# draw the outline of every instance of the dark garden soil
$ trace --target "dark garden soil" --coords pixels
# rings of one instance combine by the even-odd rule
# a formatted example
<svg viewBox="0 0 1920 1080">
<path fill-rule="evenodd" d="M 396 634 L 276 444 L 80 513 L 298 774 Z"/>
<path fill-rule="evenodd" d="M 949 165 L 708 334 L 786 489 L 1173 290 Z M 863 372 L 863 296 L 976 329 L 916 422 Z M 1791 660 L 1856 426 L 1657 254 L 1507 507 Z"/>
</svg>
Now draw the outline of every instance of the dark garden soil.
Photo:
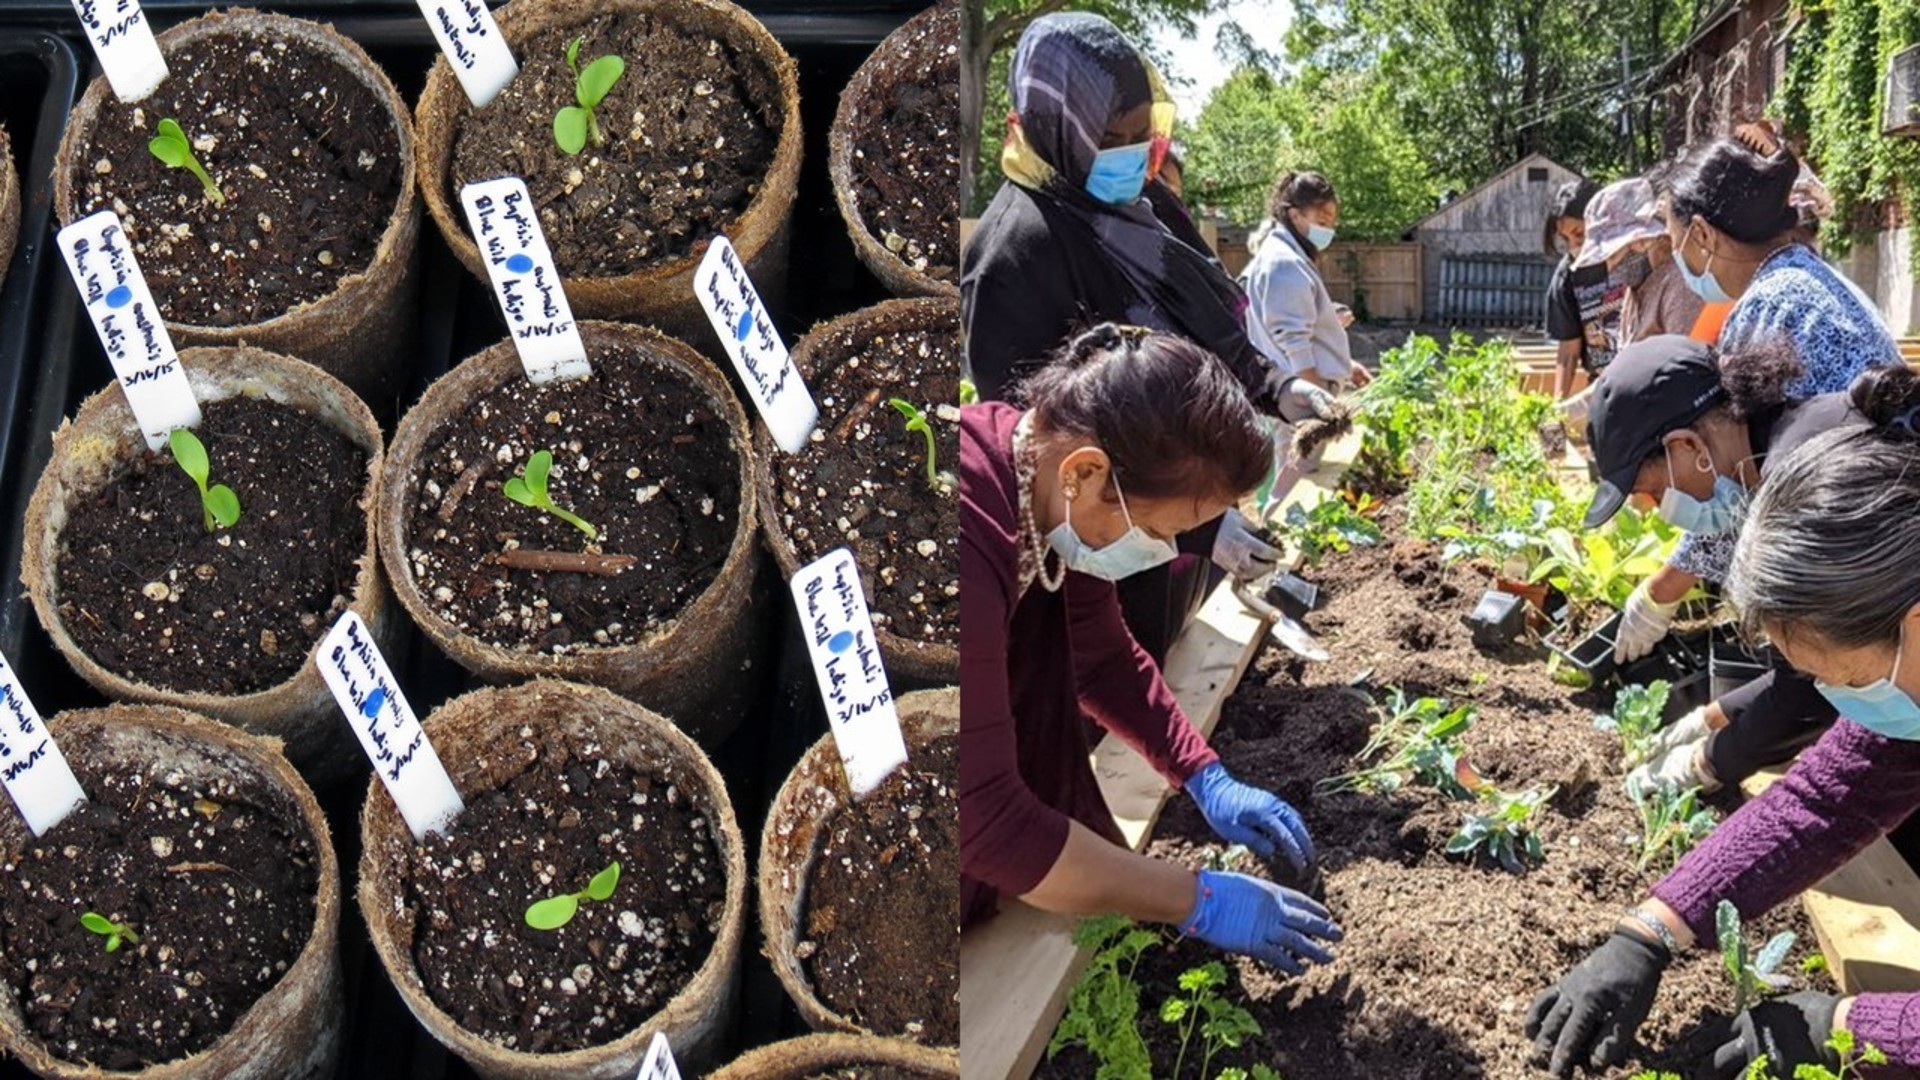
<svg viewBox="0 0 1920 1080">
<path fill-rule="evenodd" d="M 808 881 L 804 936 L 797 948 L 820 1000 L 836 1012 L 881 1035 L 905 1037 L 936 1046 L 956 1046 L 959 1038 L 957 737 L 936 739 L 862 802 L 841 809 L 821 830 L 822 844 Z"/>
<path fill-rule="evenodd" d="M 69 759 L 91 799 L 24 851 L 10 854 L 0 873 L 0 970 L 33 1031 L 56 1056 L 113 1070 L 130 1070 L 181 1059 L 208 1048 L 284 975 L 304 948 L 312 930 L 318 884 L 317 855 L 297 811 L 256 781 L 223 779 L 205 789 L 174 776 L 98 769 L 78 754 Z M 80 924 L 89 911 L 132 928 L 140 940 L 107 953 L 105 938 Z"/>
<path fill-rule="evenodd" d="M 813 354 L 831 369 L 810 379 L 822 416 L 815 438 L 800 454 L 774 457 L 774 479 L 783 527 L 804 564 L 839 546 L 851 544 L 869 597 L 875 625 L 911 641 L 957 644 L 959 627 L 957 490 L 944 478 L 940 490 L 928 483 L 924 435 L 904 429 L 905 419 L 888 401 L 897 396 L 929 414 L 934 430 L 937 464 L 942 471 L 956 468 L 958 449 L 958 358 L 956 328 L 905 330 L 867 338 L 858 328 Z"/>
<path fill-rule="evenodd" d="M 950 0 L 890 57 L 873 84 L 875 98 L 856 118 L 852 163 L 859 216 L 874 237 L 912 268 L 940 281 L 957 282 L 958 253 L 959 99 L 959 4 Z"/>
<path fill-rule="evenodd" d="M 603 758 L 572 755 L 563 740 L 522 729 L 527 755 L 537 761 L 503 788 L 472 799 L 447 836 L 435 834 L 414 850 L 404 890 L 420 917 L 412 951 L 427 994 L 465 1028 L 510 1049 L 546 1054 L 603 1044 L 628 1033 L 668 1002 L 700 970 L 712 947 L 724 905 L 724 869 L 711 833 L 710 808 L 695 795 L 691 780 L 669 762 L 648 773 Z M 622 865 L 617 887 L 608 901 L 581 900 L 574 919 L 554 931 L 535 930 L 524 921 L 528 906 L 541 899 L 581 890 L 613 860 Z"/>
<path fill-rule="evenodd" d="M 366 514 L 358 505 L 367 488 L 367 454 L 316 416 L 261 398 L 236 397 L 206 405 L 197 434 L 209 452 L 210 482 L 232 487 L 242 508 L 239 522 L 208 531 L 197 487 L 166 451 L 140 453 L 94 495 L 72 505 L 57 566 L 61 619 L 81 648 L 102 666 L 121 675 L 178 691 L 241 694 L 266 689 L 291 677 L 352 596 L 358 561 L 366 550 Z"/>
<path fill-rule="evenodd" d="M 505 647 L 557 653 L 576 647 L 630 644 L 676 615 L 716 578 L 735 534 L 740 503 L 738 459 L 728 424 L 702 387 L 643 359 L 638 349 L 615 346 L 593 356 L 593 376 L 538 385 L 516 377 L 478 400 L 425 456 L 426 468 L 408 528 L 409 559 L 422 594 L 462 631 Z M 503 494 L 504 481 L 521 473 L 532 454 L 545 448 L 553 454 L 550 499 L 598 529 L 597 541 L 553 514 L 513 502 Z M 609 574 L 508 568 L 495 560 L 508 550 L 634 556 L 632 568 Z"/>
<path fill-rule="evenodd" d="M 169 54 L 171 74 L 151 96 L 135 104 L 106 100 L 72 179 L 82 215 L 111 207 L 121 216 L 155 298 L 170 320 L 197 325 L 232 326 L 264 321 L 332 293 L 342 278 L 368 269 L 395 207 L 403 174 L 396 129 L 383 101 L 331 59 L 298 42 L 224 35 L 190 44 Z M 161 118 L 179 122 L 199 161 L 226 197 L 224 207 L 213 203 L 190 171 L 163 165 L 147 148 Z"/>
<path fill-rule="evenodd" d="M 563 276 L 619 276 L 686 255 L 695 243 L 729 229 L 758 193 L 781 133 L 778 87 L 770 71 L 725 43 L 645 12 L 621 12 L 533 35 L 515 47 L 522 71 L 488 106 L 476 113 L 464 106 L 452 151 L 449 198 L 469 182 L 515 173 L 524 179 L 539 210 L 542 227 Z M 576 79 L 564 60 L 567 44 L 582 37 L 577 60 L 582 68 L 602 55 L 620 55 L 626 71 L 594 112 L 605 141 L 569 156 L 557 146 L 553 132 L 555 113 L 575 104 Z"/>
<path fill-rule="evenodd" d="M 1335 655 L 1331 663 L 1312 665 L 1268 649 L 1229 700 L 1212 741 L 1235 776 L 1279 793 L 1303 813 L 1318 848 L 1327 904 L 1347 932 L 1332 964 L 1291 980 L 1249 960 L 1234 959 L 1228 991 L 1246 1001 L 1266 1033 L 1215 1059 L 1216 1067 L 1268 1062 L 1289 1080 L 1521 1080 L 1537 1076 L 1521 1028 L 1531 999 L 1603 940 L 1624 910 L 1645 896 L 1661 871 L 1636 872 L 1638 815 L 1623 790 L 1619 742 L 1590 722 L 1611 694 L 1570 691 L 1547 678 L 1543 650 L 1521 647 L 1494 658 L 1475 651 L 1463 621 L 1489 580 L 1480 567 L 1442 565 L 1436 545 L 1405 539 L 1351 552 L 1304 572 L 1331 600 L 1309 620 Z M 1557 783 L 1543 827 L 1545 865 L 1516 878 L 1482 857 L 1470 863 L 1443 855 L 1442 847 L 1460 822 L 1463 804 L 1418 786 L 1391 793 L 1316 793 L 1315 782 L 1350 771 L 1373 719 L 1362 693 L 1349 682 L 1474 703 L 1478 718 L 1463 740 L 1466 760 L 1504 790 Z M 1709 1025 L 1727 1017 L 1732 991 L 1716 955 L 1698 949 L 1669 969 L 1641 1039 L 1644 1049 L 1622 1078 L 1642 1067 L 1684 1069 L 1711 1046 Z M 1221 955 L 1194 940 L 1149 951 L 1135 975 L 1143 987 L 1142 1023 L 1161 1075 L 1172 1067 L 1179 1038 L 1156 1014 L 1181 972 Z M 1175 798 L 1159 822 L 1152 853 L 1199 867 L 1222 848 L 1190 801 Z M 1750 939 L 1794 928 L 1802 940 L 1783 969 L 1790 972 L 1814 945 L 1795 903 L 1751 923 Z M 1062 1053 L 1039 1074 L 1053 1079 L 1092 1073 L 1078 1049 Z M 1398 534 L 1398 512 L 1382 515 L 1389 537 Z"/>
</svg>

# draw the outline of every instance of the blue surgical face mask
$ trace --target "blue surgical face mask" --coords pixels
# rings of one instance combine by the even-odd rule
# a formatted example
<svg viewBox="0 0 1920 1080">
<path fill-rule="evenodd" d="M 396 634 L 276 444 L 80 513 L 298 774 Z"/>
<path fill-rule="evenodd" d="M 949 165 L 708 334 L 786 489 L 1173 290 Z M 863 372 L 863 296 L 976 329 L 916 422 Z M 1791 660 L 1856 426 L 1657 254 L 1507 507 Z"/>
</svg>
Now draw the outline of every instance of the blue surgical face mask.
<svg viewBox="0 0 1920 1080">
<path fill-rule="evenodd" d="M 1114 205 L 1124 205 L 1137 201 L 1146 185 L 1152 142 L 1147 142 L 1103 150 L 1096 155 L 1085 184 L 1086 192 L 1099 201 Z"/>
<path fill-rule="evenodd" d="M 1315 223 L 1310 225 L 1307 231 L 1307 239 L 1316 249 L 1324 251 L 1330 246 L 1336 236 L 1336 230 L 1332 227 Z"/>
<path fill-rule="evenodd" d="M 1066 520 L 1049 533 L 1048 543 L 1070 570 L 1111 581 L 1117 581 L 1171 561 L 1178 554 L 1172 544 L 1153 537 L 1133 523 L 1116 477 L 1114 483 L 1122 511 L 1130 529 L 1117 540 L 1098 548 L 1087 545 L 1071 527 L 1072 499 L 1066 500 Z"/>
<path fill-rule="evenodd" d="M 1716 474 L 1711 495 L 1704 501 L 1690 495 L 1674 484 L 1670 454 L 1666 458 L 1670 481 L 1659 503 L 1659 514 L 1669 523 L 1690 533 L 1707 534 L 1723 534 L 1737 531 L 1744 517 L 1747 495 L 1745 487 L 1732 477 Z M 1709 452 L 1709 467 L 1714 468 Z"/>
<path fill-rule="evenodd" d="M 1841 716 L 1888 738 L 1909 741 L 1920 741 L 1920 704 L 1894 683 L 1893 676 L 1898 673 L 1904 645 L 1904 621 L 1890 674 L 1864 687 L 1837 686 L 1815 679 L 1815 687 L 1835 708 Z"/>
<path fill-rule="evenodd" d="M 1687 287 L 1707 303 L 1726 303 L 1733 299 L 1723 288 L 1711 270 L 1712 253 L 1708 252 L 1706 263 L 1702 271 L 1696 275 L 1691 269 L 1684 255 L 1684 236 L 1682 247 L 1675 250 L 1675 261 Z"/>
</svg>

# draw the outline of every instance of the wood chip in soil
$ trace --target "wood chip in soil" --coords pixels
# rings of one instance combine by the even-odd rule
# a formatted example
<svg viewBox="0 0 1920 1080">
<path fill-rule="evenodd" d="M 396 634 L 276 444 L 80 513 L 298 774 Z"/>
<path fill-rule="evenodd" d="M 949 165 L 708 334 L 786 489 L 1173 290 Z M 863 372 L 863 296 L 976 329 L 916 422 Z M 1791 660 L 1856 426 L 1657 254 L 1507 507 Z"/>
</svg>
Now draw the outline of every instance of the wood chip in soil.
<svg viewBox="0 0 1920 1080">
<path fill-rule="evenodd" d="M 231 486 L 241 505 L 241 519 L 232 527 L 207 530 L 199 490 L 168 452 L 141 451 L 95 493 L 72 504 L 56 568 L 61 620 L 84 652 L 115 674 L 177 691 L 241 695 L 278 685 L 293 675 L 351 598 L 360 558 L 365 554 L 367 518 L 360 505 L 369 483 L 366 452 L 315 416 L 264 398 L 236 397 L 206 404 L 197 434 L 208 451 L 211 482 Z"/>
<path fill-rule="evenodd" d="M 911 642 L 955 644 L 959 633 L 958 533 L 957 490 L 935 488 L 927 481 L 925 436 L 904 428 L 905 419 L 888 401 L 900 397 L 929 415 L 934 429 L 937 468 L 951 472 L 958 462 L 958 323 L 951 328 L 914 329 L 869 336 L 870 330 L 844 333 L 812 354 L 824 370 L 809 380 L 823 416 L 812 440 L 798 455 L 779 454 L 772 460 L 783 525 L 803 565 L 842 545 L 852 545 L 876 626 Z"/>
<path fill-rule="evenodd" d="M 855 193 L 861 219 L 872 236 L 912 268 L 940 281 L 957 282 L 958 253 L 959 101 L 959 3 L 947 2 L 883 61 L 884 66 L 874 82 L 878 98 L 858 113 L 853 129 Z"/>
<path fill-rule="evenodd" d="M 800 954 L 817 997 L 833 1011 L 880 1035 L 908 1038 L 939 1047 L 959 1044 L 957 739 L 950 736 L 933 741 L 864 800 L 839 809 L 822 828 L 819 853 L 808 878 Z"/>
<path fill-rule="evenodd" d="M 462 103 L 448 177 L 450 201 L 466 183 L 512 173 L 525 179 L 562 277 L 616 277 L 681 257 L 714 233 L 729 233 L 760 190 L 782 131 L 776 80 L 763 64 L 724 42 L 650 13 L 630 11 L 594 16 L 577 25 L 535 33 L 515 45 L 521 73 L 483 110 Z M 554 116 L 575 103 L 575 77 L 565 63 L 565 49 L 575 37 L 582 39 L 577 58 L 581 68 L 603 55 L 619 55 L 626 71 L 594 112 L 606 141 L 569 156 L 554 142 Z"/>
<path fill-rule="evenodd" d="M 500 789 L 472 798 L 447 835 L 435 834 L 413 849 L 403 890 L 416 920 L 413 956 L 427 994 L 466 1029 L 509 1049 L 548 1054 L 600 1045 L 627 1034 L 671 1000 L 706 962 L 724 911 L 724 870 L 712 833 L 712 811 L 686 767 L 666 760 L 646 772 L 604 757 L 593 743 L 573 749 L 563 739 L 526 727 L 519 732 L 528 767 Z M 554 931 L 535 930 L 524 921 L 528 905 L 555 895 L 585 890 L 590 879 L 616 860 L 622 865 L 618 885 L 608 901 L 582 900 L 572 921 Z"/>
<path fill-rule="evenodd" d="M 1148 950 L 1135 974 L 1143 989 L 1142 1024 L 1160 1074 L 1171 1070 L 1179 1038 L 1156 1014 L 1182 971 L 1217 958 L 1230 962 L 1229 994 L 1249 1006 L 1265 1033 L 1215 1058 L 1216 1067 L 1268 1063 L 1290 1080 L 1534 1079 L 1522 1023 L 1531 999 L 1602 942 L 1625 909 L 1646 896 L 1661 870 L 1636 871 L 1640 819 L 1624 790 L 1619 741 L 1591 724 L 1609 695 L 1571 691 L 1547 677 L 1544 650 L 1524 647 L 1491 658 L 1473 648 L 1464 620 L 1490 578 L 1481 566 L 1442 564 L 1438 545 L 1400 538 L 1397 507 L 1382 516 L 1390 538 L 1382 547 L 1360 548 L 1303 571 L 1330 599 L 1309 621 L 1333 652 L 1333 661 L 1312 666 L 1272 648 L 1264 652 L 1227 703 L 1212 742 L 1235 777 L 1276 792 L 1302 813 L 1318 848 L 1327 904 L 1346 932 L 1333 963 L 1295 979 L 1192 940 Z M 1485 859 L 1466 862 L 1441 853 L 1466 805 L 1421 787 L 1390 793 L 1315 793 L 1316 782 L 1350 771 L 1375 718 L 1347 681 L 1370 668 L 1370 684 L 1475 705 L 1479 715 L 1463 740 L 1466 760 L 1505 791 L 1545 782 L 1561 786 L 1542 823 L 1546 863 L 1516 878 Z M 1696 949 L 1668 970 L 1632 1061 L 1607 1075 L 1625 1079 L 1644 1067 L 1685 1071 L 1711 1045 L 1709 1028 L 1730 1012 L 1731 991 L 1716 954 Z M 1225 851 L 1189 799 L 1174 799 L 1161 818 L 1149 853 L 1199 867 Z M 1748 925 L 1754 940 L 1791 928 L 1801 939 L 1782 970 L 1792 972 L 1815 945 L 1799 905 L 1789 903 Z M 1052 1080 L 1090 1075 L 1090 1059 L 1078 1048 L 1064 1051 L 1035 1075 Z M 1233 868 L 1282 879 L 1283 872 L 1245 856 Z"/>
<path fill-rule="evenodd" d="M 76 157 L 72 182 L 81 216 L 107 208 L 119 213 L 155 299 L 170 321 L 207 326 L 241 326 L 264 321 L 331 294 L 344 277 L 367 270 L 400 197 L 403 172 L 397 129 L 384 101 L 332 59 L 299 42 L 230 34 L 202 39 L 169 52 L 170 75 L 149 98 L 126 104 L 107 95 L 92 131 L 93 141 Z M 147 148 L 161 119 L 178 121 L 201 164 L 226 197 L 216 206 L 191 172 L 163 165 Z"/>
<path fill-rule="evenodd" d="M 0 971 L 32 1031 L 55 1056 L 112 1070 L 132 1070 L 185 1058 L 212 1045 L 293 966 L 313 930 L 319 877 L 316 852 L 299 813 L 286 796 L 248 778 L 199 785 L 177 774 L 95 766 L 69 746 L 69 759 L 90 799 L 54 828 L 0 865 Z M 90 911 L 132 928 L 140 939 L 107 953 L 105 938 L 83 927 L 79 916 Z"/>
<path fill-rule="evenodd" d="M 627 346 L 614 346 L 592 356 L 593 376 L 540 385 L 516 377 L 487 394 L 443 427 L 443 441 L 429 451 L 407 529 L 408 559 L 421 594 L 462 631 L 500 646 L 558 654 L 580 647 L 629 645 L 676 616 L 715 580 L 739 526 L 739 455 L 728 424 L 704 389 Z M 554 455 L 549 491 L 552 500 L 598 529 L 597 541 L 556 516 L 508 500 L 502 488 L 542 448 Z M 507 549 L 635 556 L 633 568 L 614 575 L 509 569 L 492 561 Z"/>
</svg>

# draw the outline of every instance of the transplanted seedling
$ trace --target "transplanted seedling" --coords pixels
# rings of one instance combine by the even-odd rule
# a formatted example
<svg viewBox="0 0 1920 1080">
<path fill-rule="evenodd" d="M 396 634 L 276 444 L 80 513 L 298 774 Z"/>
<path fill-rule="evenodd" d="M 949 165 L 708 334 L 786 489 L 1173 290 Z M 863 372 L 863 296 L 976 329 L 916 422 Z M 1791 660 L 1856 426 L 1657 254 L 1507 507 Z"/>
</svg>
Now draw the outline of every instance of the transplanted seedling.
<svg viewBox="0 0 1920 1080">
<path fill-rule="evenodd" d="M 190 143 L 180 125 L 173 118 L 163 118 L 157 124 L 158 134 L 149 141 L 149 150 L 154 157 L 169 167 L 186 169 L 199 180 L 207 197 L 218 206 L 224 206 L 225 196 L 195 156 Z"/>
<path fill-rule="evenodd" d="M 1178 980 L 1179 993 L 1163 1002 L 1159 1016 L 1163 1022 L 1174 1025 L 1180 1036 L 1180 1046 L 1172 1075 L 1173 1080 L 1179 1080 L 1190 1044 L 1197 1029 L 1201 1036 L 1203 1053 L 1199 1077 L 1203 1080 L 1210 1076 L 1212 1058 L 1222 1049 L 1241 1047 L 1246 1038 L 1264 1033 L 1262 1026 L 1247 1009 L 1227 999 L 1219 990 L 1228 982 L 1225 963 L 1213 961 L 1181 973 Z"/>
<path fill-rule="evenodd" d="M 1091 954 L 1091 960 L 1069 994 L 1066 1010 L 1047 1048 L 1049 1059 L 1068 1046 L 1083 1045 L 1097 1064 L 1099 1076 L 1136 1077 L 1151 1075 L 1152 1065 L 1149 1050 L 1139 1028 L 1140 987 L 1133 974 L 1141 955 L 1163 941 L 1160 931 L 1140 926 L 1123 916 L 1108 915 L 1082 921 L 1073 931 L 1073 944 Z"/>
<path fill-rule="evenodd" d="M 575 915 L 582 900 L 605 901 L 614 893 L 620 878 L 620 863 L 616 860 L 592 877 L 586 887 L 578 892 L 561 894 L 538 901 L 528 907 L 524 919 L 530 927 L 539 930 L 555 930 L 569 923 Z"/>
<path fill-rule="evenodd" d="M 1287 508 L 1284 523 L 1291 537 L 1299 547 L 1302 558 L 1309 565 L 1317 564 L 1327 553 L 1344 553 L 1354 546 L 1370 546 L 1382 540 L 1382 529 L 1366 514 L 1377 506 L 1371 496 L 1362 493 L 1352 504 L 1345 497 L 1337 495 L 1324 498 L 1309 510 L 1296 503 Z"/>
<path fill-rule="evenodd" d="M 1758 999 L 1781 991 L 1792 983 L 1789 976 L 1777 974 L 1777 970 L 1796 940 L 1794 932 L 1782 932 L 1770 940 L 1756 953 L 1750 954 L 1742 932 L 1741 918 L 1737 909 L 1730 901 L 1721 900 L 1716 908 L 1716 929 L 1723 963 L 1735 985 L 1734 1013 L 1742 1012 Z"/>
<path fill-rule="evenodd" d="M 598 539 L 597 528 L 554 503 L 549 494 L 548 485 L 553 459 L 550 451 L 542 449 L 531 455 L 520 476 L 510 478 L 503 484 L 502 493 L 514 502 L 551 513 L 583 532 L 590 541 Z"/>
<path fill-rule="evenodd" d="M 597 147 L 606 141 L 593 110 L 601 103 L 624 72 L 624 60 L 616 55 L 603 55 L 590 62 L 584 69 L 578 66 L 578 54 L 583 39 L 577 37 L 566 45 L 565 55 L 567 66 L 575 75 L 576 105 L 562 108 L 554 117 L 553 130 L 557 145 L 568 155 L 579 154 L 589 141 Z"/>
<path fill-rule="evenodd" d="M 193 480 L 201 497 L 205 527 L 209 531 L 213 531 L 216 525 L 223 528 L 233 527 L 241 517 L 241 508 L 236 494 L 228 486 L 217 484 L 209 486 L 210 464 L 208 455 L 203 443 L 189 429 L 177 428 L 169 434 L 169 447 L 176 463 Z"/>
<path fill-rule="evenodd" d="M 1445 848 L 1448 854 L 1467 855 L 1483 847 L 1506 870 L 1517 874 L 1545 860 L 1542 843 L 1535 827 L 1535 820 L 1541 808 L 1553 797 L 1558 788 L 1537 786 L 1518 793 L 1484 790 L 1480 793 L 1480 810 L 1466 813 L 1462 826 L 1449 840 Z"/>
<path fill-rule="evenodd" d="M 118 951 L 123 943 L 138 944 L 140 939 L 130 924 L 117 923 L 89 910 L 80 916 L 80 921 L 84 928 L 105 938 L 105 951 L 110 953 Z"/>
<path fill-rule="evenodd" d="M 1641 851 L 1636 865 L 1642 871 L 1663 855 L 1668 865 L 1674 865 L 1709 833 L 1717 822 L 1714 812 L 1700 801 L 1698 789 L 1668 790 L 1658 789 L 1643 791 L 1630 784 L 1627 789 L 1642 817 Z"/>
<path fill-rule="evenodd" d="M 924 437 L 926 452 L 926 469 L 928 484 L 935 492 L 944 493 L 954 486 L 952 475 L 937 471 L 936 445 L 930 417 L 911 403 L 901 398 L 890 398 L 888 403 L 905 417 L 905 429 L 909 432 L 919 431 Z"/>
<path fill-rule="evenodd" d="M 1670 685 L 1664 680 L 1657 680 L 1647 685 L 1629 684 L 1618 690 L 1610 716 L 1595 716 L 1595 728 L 1618 734 L 1622 742 L 1625 760 L 1628 765 L 1637 765 L 1646 760 L 1653 740 L 1662 726 Z"/>
<path fill-rule="evenodd" d="M 1444 700 L 1429 697 L 1409 701 L 1401 690 L 1393 689 L 1389 704 L 1355 760 L 1376 764 L 1319 782 L 1322 789 L 1391 792 L 1410 782 L 1424 783 L 1454 798 L 1471 798 L 1482 783 L 1460 754 L 1459 738 L 1474 722 L 1476 711 L 1470 704 L 1451 709 Z"/>
</svg>

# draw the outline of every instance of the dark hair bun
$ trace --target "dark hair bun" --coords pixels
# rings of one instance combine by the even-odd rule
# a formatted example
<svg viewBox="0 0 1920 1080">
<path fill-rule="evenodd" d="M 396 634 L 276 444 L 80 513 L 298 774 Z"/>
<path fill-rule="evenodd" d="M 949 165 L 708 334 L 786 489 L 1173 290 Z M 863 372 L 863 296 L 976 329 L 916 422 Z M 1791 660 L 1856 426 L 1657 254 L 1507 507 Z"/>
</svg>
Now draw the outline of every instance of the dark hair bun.
<svg viewBox="0 0 1920 1080">
<path fill-rule="evenodd" d="M 1800 171 L 1799 158 L 1764 131 L 1743 131 L 1741 138 L 1720 138 L 1692 147 L 1676 164 L 1668 180 L 1670 204 L 1683 221 L 1702 216 L 1719 231 L 1743 243 L 1758 244 L 1770 241 L 1798 225 L 1798 215 L 1788 201 Z M 1772 147 L 1769 153 L 1755 147 Z"/>
<path fill-rule="evenodd" d="M 1771 408 L 1786 404 L 1790 384 L 1805 374 L 1805 367 L 1791 347 L 1782 340 L 1752 345 L 1730 352 L 1715 351 L 1722 385 L 1726 391 L 1735 416 L 1746 419 Z"/>
<path fill-rule="evenodd" d="M 1904 441 L 1920 439 L 1920 377 L 1904 365 L 1882 365 L 1868 368 L 1856 378 L 1850 389 L 1850 396 L 1855 409 L 1865 416 L 1881 435 Z"/>
</svg>

